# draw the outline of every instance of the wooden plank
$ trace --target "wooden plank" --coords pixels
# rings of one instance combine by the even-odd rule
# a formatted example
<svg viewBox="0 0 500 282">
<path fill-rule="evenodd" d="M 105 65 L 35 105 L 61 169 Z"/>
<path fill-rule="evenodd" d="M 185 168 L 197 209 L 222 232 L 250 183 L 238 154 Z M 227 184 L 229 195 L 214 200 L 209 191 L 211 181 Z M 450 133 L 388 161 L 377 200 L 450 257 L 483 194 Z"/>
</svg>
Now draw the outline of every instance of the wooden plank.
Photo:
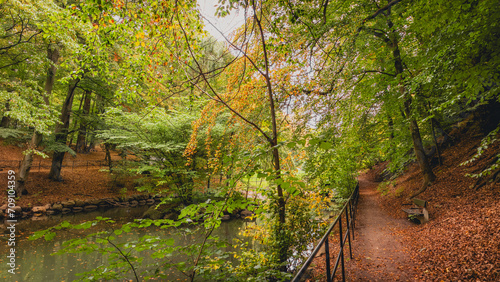
<svg viewBox="0 0 500 282">
<path fill-rule="evenodd" d="M 418 208 L 411 208 L 409 209 L 401 209 L 405 212 L 411 215 L 423 215 L 422 211 Z"/>
<path fill-rule="evenodd" d="M 422 207 L 426 207 L 427 203 L 427 201 L 415 198 L 413 198 L 413 203 L 418 206 Z"/>
</svg>

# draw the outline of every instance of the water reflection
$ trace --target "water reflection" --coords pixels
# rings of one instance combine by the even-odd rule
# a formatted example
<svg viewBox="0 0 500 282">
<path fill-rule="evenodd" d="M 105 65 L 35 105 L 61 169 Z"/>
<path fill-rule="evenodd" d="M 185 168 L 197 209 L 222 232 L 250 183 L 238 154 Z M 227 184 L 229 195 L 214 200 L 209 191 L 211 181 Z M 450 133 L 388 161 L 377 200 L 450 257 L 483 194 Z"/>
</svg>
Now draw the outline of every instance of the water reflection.
<svg viewBox="0 0 500 282">
<path fill-rule="evenodd" d="M 94 269 L 107 263 L 108 255 L 95 252 L 89 254 L 81 253 L 77 254 L 49 255 L 54 252 L 62 249 L 62 244 L 66 241 L 80 236 L 76 230 L 60 232 L 56 238 L 51 241 L 40 240 L 30 241 L 26 239 L 33 231 L 41 230 L 54 225 L 63 220 L 67 220 L 74 223 L 90 220 L 98 216 L 109 217 L 123 223 L 141 215 L 147 207 L 142 208 L 120 208 L 103 211 L 65 216 L 50 217 L 43 220 L 27 220 L 19 222 L 16 226 L 16 264 L 16 275 L 8 274 L 7 256 L 9 249 L 5 234 L 0 241 L 0 281 L 72 281 L 78 278 L 77 274 Z M 163 239 L 173 238 L 176 246 L 184 246 L 201 242 L 204 234 L 201 230 L 185 227 L 181 228 L 161 229 L 157 227 L 139 230 L 117 236 L 117 242 L 127 242 L 138 239 L 144 235 L 158 236 Z M 227 222 L 222 222 L 221 226 L 212 235 L 231 243 L 235 238 L 244 239 L 239 236 L 239 232 L 251 223 L 240 220 L 234 220 Z M 173 270 L 168 274 L 169 280 L 185 280 L 185 276 L 178 271 Z M 142 265 L 156 264 L 159 262 L 146 256 Z M 178 255 L 171 258 L 172 262 L 177 262 L 188 259 L 186 256 Z M 234 251 L 229 244 L 223 251 Z M 137 272 L 142 272 L 147 269 L 144 267 Z M 0 230 L 6 230 L 4 225 Z M 134 276 L 130 274 L 130 279 Z"/>
</svg>

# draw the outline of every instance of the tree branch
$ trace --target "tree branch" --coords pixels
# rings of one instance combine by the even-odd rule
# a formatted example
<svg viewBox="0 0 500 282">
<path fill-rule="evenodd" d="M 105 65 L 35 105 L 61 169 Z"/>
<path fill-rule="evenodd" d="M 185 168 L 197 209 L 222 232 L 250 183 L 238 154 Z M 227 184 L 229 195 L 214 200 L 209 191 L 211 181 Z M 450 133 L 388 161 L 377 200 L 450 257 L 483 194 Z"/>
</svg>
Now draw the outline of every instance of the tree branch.
<svg viewBox="0 0 500 282">
<path fill-rule="evenodd" d="M 183 33 L 184 38 L 188 46 L 188 49 L 191 56 L 197 67 L 199 74 L 203 79 L 209 88 L 212 93 L 214 94 L 217 99 L 213 98 L 207 91 L 201 88 L 198 84 L 191 81 L 192 85 L 199 89 L 203 93 L 213 100 L 222 104 L 228 109 L 244 121 L 253 127 L 261 133 L 268 141 L 272 139 L 256 124 L 246 118 L 237 111 L 235 110 L 226 102 L 220 97 L 212 86 L 205 74 L 201 66 L 195 56 L 192 49 L 186 32 L 180 23 L 180 27 Z M 258 69 L 259 73 L 263 74 L 251 60 L 248 60 Z M 177 15 L 177 19 L 181 24 L 181 22 Z M 234 46 L 231 42 L 230 44 Z M 246 54 L 243 55 L 246 57 Z"/>
<path fill-rule="evenodd" d="M 396 4 L 402 1 L 403 0 L 394 0 L 390 2 L 385 6 L 381 8 L 374 13 L 363 20 L 363 24 L 369 20 L 373 19 Z"/>
</svg>

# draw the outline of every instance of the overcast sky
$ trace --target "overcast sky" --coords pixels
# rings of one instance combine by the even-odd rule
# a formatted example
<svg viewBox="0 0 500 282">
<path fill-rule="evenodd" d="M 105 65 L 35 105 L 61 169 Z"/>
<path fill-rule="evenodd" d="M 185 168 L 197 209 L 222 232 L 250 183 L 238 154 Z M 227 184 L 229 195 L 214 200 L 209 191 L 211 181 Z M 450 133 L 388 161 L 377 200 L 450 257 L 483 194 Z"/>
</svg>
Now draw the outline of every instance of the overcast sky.
<svg viewBox="0 0 500 282">
<path fill-rule="evenodd" d="M 233 31 L 244 23 L 244 16 L 243 12 L 239 12 L 235 11 L 229 15 L 223 18 L 218 18 L 215 16 L 216 8 L 217 3 L 218 5 L 218 0 L 197 0 L 202 14 L 205 18 L 205 30 L 206 30 L 219 41 L 225 41 L 223 36 L 217 31 L 217 29 L 223 32 L 227 36 Z M 217 28 L 215 28 L 209 23 L 211 23 Z"/>
</svg>

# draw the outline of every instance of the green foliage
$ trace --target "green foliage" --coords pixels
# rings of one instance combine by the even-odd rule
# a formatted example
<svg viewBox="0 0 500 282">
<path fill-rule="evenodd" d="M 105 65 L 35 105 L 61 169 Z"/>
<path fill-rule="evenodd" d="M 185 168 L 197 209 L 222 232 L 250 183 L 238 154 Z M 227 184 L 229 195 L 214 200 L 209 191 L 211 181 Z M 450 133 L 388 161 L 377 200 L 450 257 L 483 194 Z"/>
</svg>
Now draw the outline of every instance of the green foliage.
<svg viewBox="0 0 500 282">
<path fill-rule="evenodd" d="M 45 140 L 44 144 L 45 146 L 43 151 L 46 152 L 66 152 L 70 154 L 70 155 L 74 157 L 76 156 L 76 152 L 68 146 L 66 144 L 62 144 L 54 141 L 53 139 L 48 139 L 50 140 Z"/>
<path fill-rule="evenodd" d="M 337 196 L 344 197 L 349 196 L 355 185 L 355 177 L 358 167 L 357 158 L 362 151 L 355 147 L 347 145 L 348 140 L 340 140 L 335 138 L 335 134 L 330 131 L 325 131 L 321 137 L 313 137 L 308 140 L 308 145 L 305 149 L 307 153 L 307 159 L 304 165 L 304 170 L 310 183 L 318 186 L 320 191 L 324 193 L 332 193 Z M 333 140 L 329 142 L 322 140 Z M 362 146 L 360 143 L 358 146 Z"/>
<path fill-rule="evenodd" d="M 385 181 L 381 183 L 377 186 L 377 190 L 382 193 L 381 194 L 385 196 L 393 187 L 394 189 L 395 182 L 393 181 Z"/>
<path fill-rule="evenodd" d="M 477 153 L 468 160 L 460 164 L 462 166 L 467 165 L 474 162 L 480 158 L 488 148 L 488 147 L 498 141 L 497 137 L 500 126 L 495 129 L 491 131 L 488 135 L 481 140 L 481 144 L 477 149 Z M 496 154 L 496 160 L 494 163 L 490 164 L 484 169 L 481 172 L 473 174 L 467 174 L 465 175 L 474 178 L 479 178 L 490 175 L 493 172 L 500 168 L 500 154 Z"/>
<path fill-rule="evenodd" d="M 29 134 L 30 133 L 23 129 L 2 128 L 1 128 L 0 129 L 0 138 L 5 139 L 11 139 L 19 141 L 21 140 L 25 141 L 29 139 L 30 138 Z"/>
<path fill-rule="evenodd" d="M 153 186 L 151 187 L 168 185 L 175 186 L 180 195 L 188 198 L 196 172 L 185 166 L 186 161 L 183 157 L 183 153 L 189 138 L 190 125 L 193 119 L 188 115 L 173 116 L 157 108 L 146 109 L 143 113 L 128 113 L 110 107 L 104 116 L 107 129 L 100 131 L 97 137 L 121 150 L 126 151 L 138 157 L 138 161 L 124 163 L 128 172 L 139 174 L 147 172 Z"/>
</svg>

